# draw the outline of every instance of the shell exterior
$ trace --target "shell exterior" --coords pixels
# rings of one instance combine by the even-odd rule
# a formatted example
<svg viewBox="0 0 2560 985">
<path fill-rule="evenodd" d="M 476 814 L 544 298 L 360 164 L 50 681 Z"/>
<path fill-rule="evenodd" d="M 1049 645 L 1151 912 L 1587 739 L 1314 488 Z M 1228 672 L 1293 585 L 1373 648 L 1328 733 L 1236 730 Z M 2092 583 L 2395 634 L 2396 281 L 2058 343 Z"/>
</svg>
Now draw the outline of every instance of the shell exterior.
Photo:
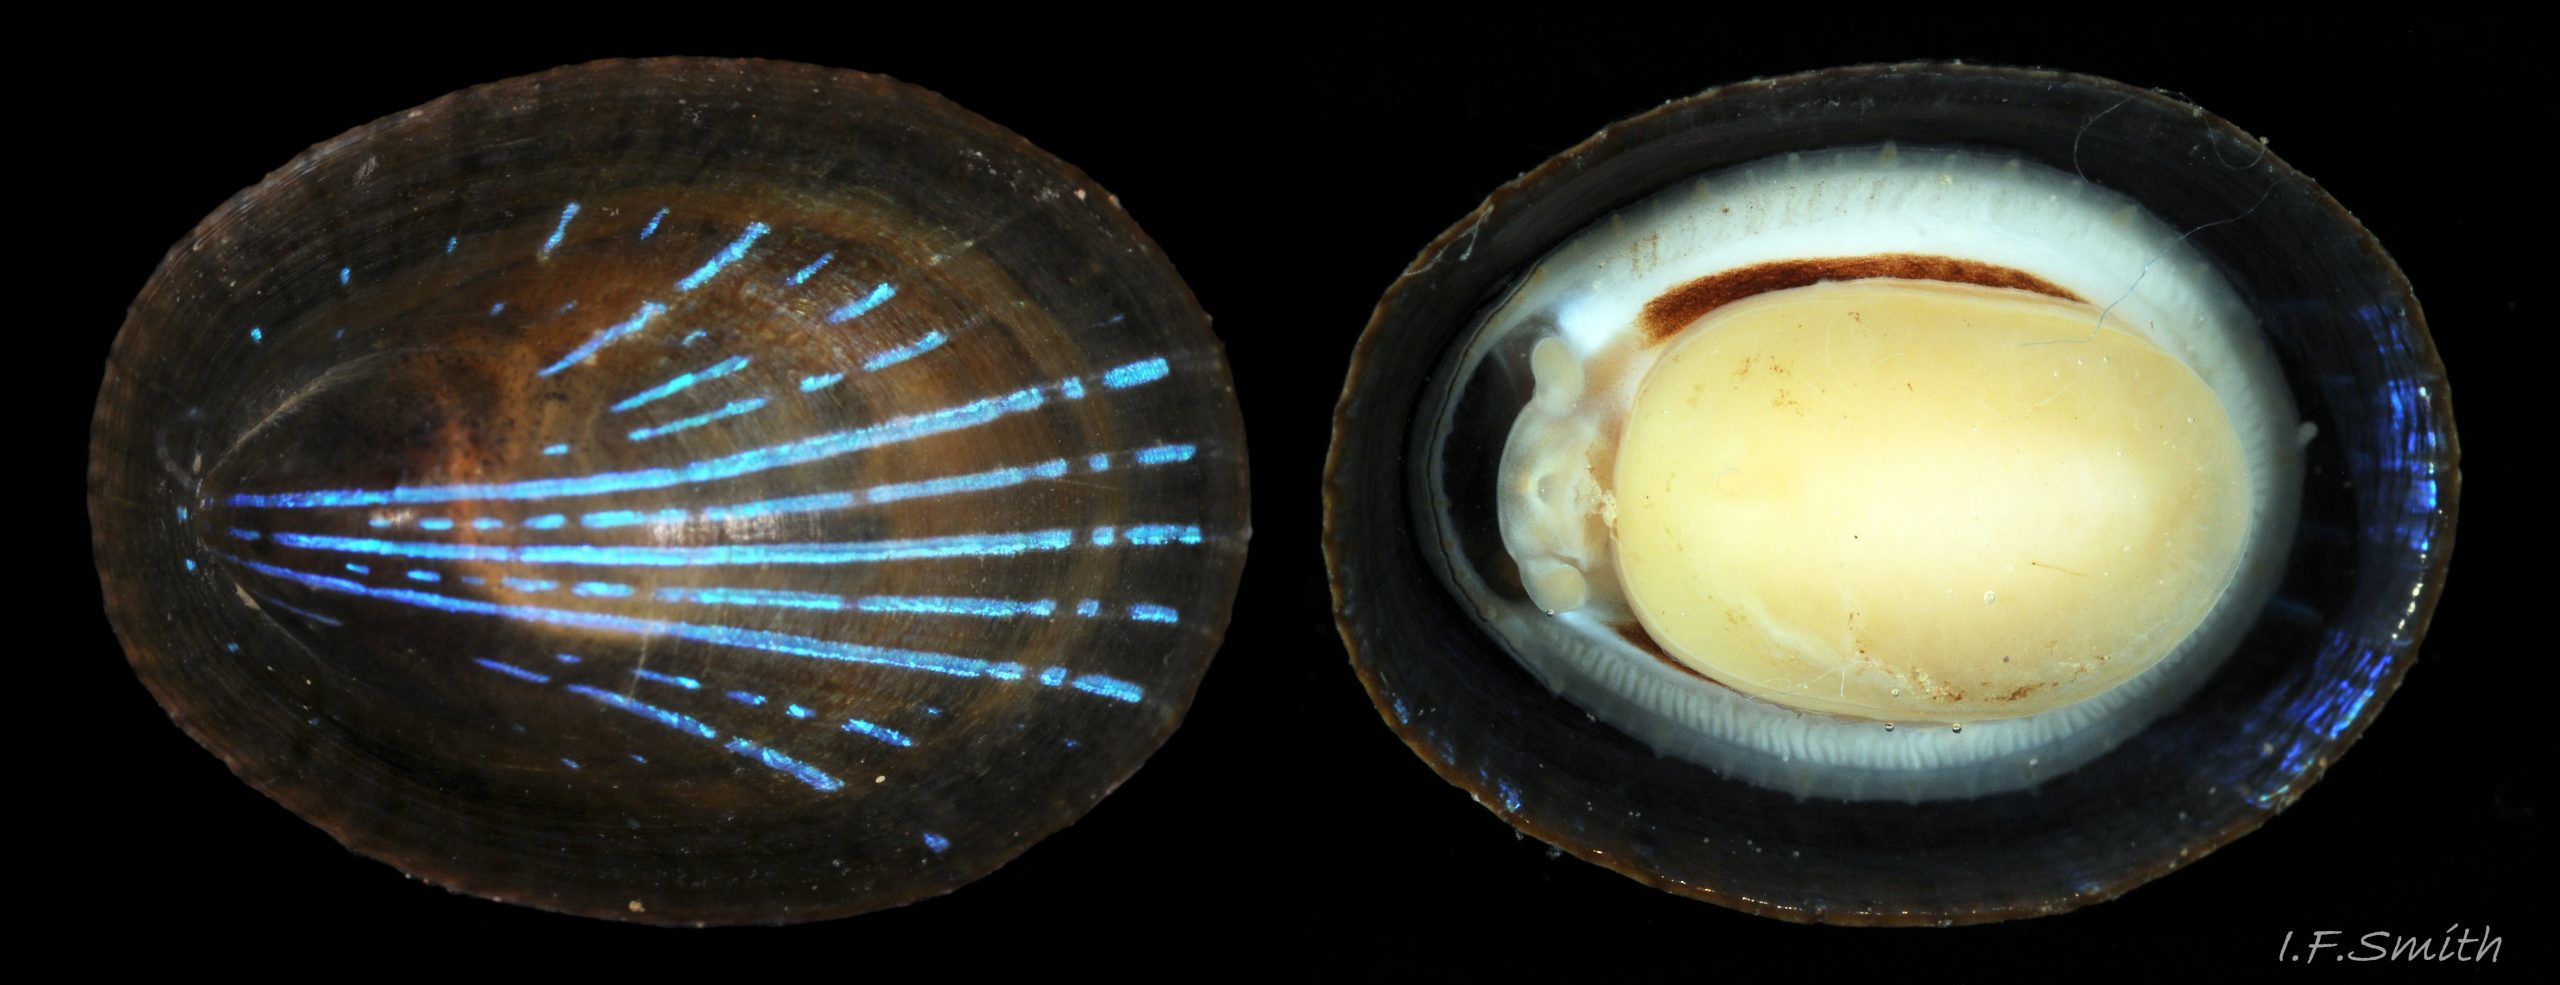
<svg viewBox="0 0 2560 985">
<path fill-rule="evenodd" d="M 948 892 L 1073 821 L 1134 771 L 1178 724 L 1225 627 L 1248 537 L 1242 428 L 1221 351 L 1186 286 L 1112 198 L 1072 168 L 938 96 L 883 78 L 783 63 L 660 60 L 598 63 L 466 90 L 325 142 L 226 204 L 174 249 L 131 308 L 98 399 L 90 478 L 95 547 L 110 613 L 137 673 L 178 723 L 249 782 L 358 851 L 459 891 L 577 914 L 664 923 L 786 922 L 845 915 Z"/>
<path fill-rule="evenodd" d="M 1923 64 L 1855 67 L 1727 86 L 1622 121 L 1501 189 L 1428 246 L 1382 299 L 1357 351 L 1338 409 L 1327 483 L 1326 547 L 1340 630 L 1379 712 L 1423 761 L 1519 830 L 1652 886 L 1755 913 L 1803 922 L 1948 925 L 2062 912 L 2123 893 L 2251 830 L 2299 795 L 2370 723 L 2415 656 L 2449 556 L 2459 456 L 2442 369 L 2406 278 L 2340 205 L 2246 134 L 2187 102 L 2088 76 L 1978 66 Z M 1929 803 L 1858 802 L 1789 795 L 1665 754 L 1568 702 L 1511 656 L 1448 586 L 1457 545 L 1417 518 L 1487 512 L 1432 499 L 1431 473 L 1483 474 L 1486 492 L 1509 417 L 1471 437 L 1434 433 L 1444 402 L 1465 419 L 1474 399 L 1447 377 L 1450 355 L 1555 244 L 1674 182 L 1790 152 L 1893 142 L 1990 148 L 2076 173 L 2144 204 L 2215 265 L 2252 309 L 2306 423 L 2301 529 L 2236 652 L 2189 698 L 2097 760 L 2021 791 Z"/>
</svg>

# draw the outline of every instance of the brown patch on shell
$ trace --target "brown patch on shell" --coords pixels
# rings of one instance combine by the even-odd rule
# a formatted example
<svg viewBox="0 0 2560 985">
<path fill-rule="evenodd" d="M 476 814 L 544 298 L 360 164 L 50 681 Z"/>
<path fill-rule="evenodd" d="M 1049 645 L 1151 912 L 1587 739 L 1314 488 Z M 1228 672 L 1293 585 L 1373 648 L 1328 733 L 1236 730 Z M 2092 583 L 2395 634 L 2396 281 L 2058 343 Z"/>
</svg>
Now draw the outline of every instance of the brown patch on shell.
<svg viewBox="0 0 2560 985">
<path fill-rule="evenodd" d="M 1690 281 L 1658 295 L 1641 309 L 1638 324 L 1648 343 L 1659 343 L 1717 308 L 1759 294 L 1804 287 L 1823 282 L 1886 278 L 1951 282 L 2025 291 L 2086 303 L 2083 298 L 2051 282 L 2014 268 L 1953 257 L 1899 253 L 1862 256 L 1774 261 L 1720 272 Z"/>
</svg>

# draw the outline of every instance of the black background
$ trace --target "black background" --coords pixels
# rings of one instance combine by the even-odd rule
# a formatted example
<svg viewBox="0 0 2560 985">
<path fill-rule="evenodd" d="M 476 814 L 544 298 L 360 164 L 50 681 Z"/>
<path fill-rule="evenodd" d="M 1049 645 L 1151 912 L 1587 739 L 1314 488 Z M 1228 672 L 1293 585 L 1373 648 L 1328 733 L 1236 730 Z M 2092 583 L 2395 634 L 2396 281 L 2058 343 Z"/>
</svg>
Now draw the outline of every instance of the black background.
<svg viewBox="0 0 2560 985">
<path fill-rule="evenodd" d="M 60 304 L 14 334 L 60 354 L 36 361 L 48 515 L 69 508 L 100 368 L 124 309 L 166 249 L 216 206 L 311 144 L 458 88 L 598 57 L 665 54 L 760 55 L 884 73 L 939 91 L 1089 172 L 1161 243 L 1212 314 L 1233 365 L 1251 439 L 1256 538 L 1229 639 L 1182 730 L 1136 777 L 1079 823 L 955 895 L 846 921 L 794 928 L 676 933 L 573 919 L 455 896 L 353 854 L 240 783 L 169 723 L 125 667 L 88 574 L 86 525 L 63 520 L 47 571 L 71 588 L 37 620 L 68 627 L 57 642 L 15 653 L 60 720 L 13 729 L 20 761 L 64 773 L 11 799 L 47 831 L 16 839 L 26 873 L 57 868 L 17 894 L 69 919 L 118 926 L 140 957 L 289 962 L 361 947 L 376 961 L 497 961 L 539 947 L 538 966 L 677 970 L 669 955 L 709 956 L 738 971 L 976 974 L 1006 963 L 1112 976 L 1703 979 L 1747 972 L 2254 969 L 2272 962 L 2286 932 L 2495 928 L 2506 967 L 2539 965 L 2548 932 L 2522 901 L 2547 875 L 2547 630 L 2553 523 L 2522 451 L 2547 448 L 2552 77 L 2549 23 L 1945 21 L 1261 25 L 1210 30 L 1137 23 L 897 27 L 765 13 L 773 27 L 716 39 L 682 27 L 629 38 L 510 39 L 482 31 L 312 43 L 253 28 L 218 45 L 178 28 L 165 48 L 96 55 L 78 85 L 45 89 L 23 153 L 50 156 L 51 184 L 20 182 L 42 225 L 21 228 L 20 285 Z M 2422 658 L 2361 744 L 2290 810 L 2229 848 L 2122 899 L 2059 918 L 1944 931 L 1861 931 L 1788 925 L 1666 895 L 1525 840 L 1427 769 L 1385 728 L 1351 673 L 1331 620 L 1317 533 L 1324 442 L 1350 350 L 1379 294 L 1422 246 L 1497 186 L 1618 118 L 1722 82 L 1846 63 L 1941 57 L 2068 68 L 2176 91 L 2251 131 L 2347 205 L 2393 252 L 2417 288 L 2452 380 L 2467 462 L 2453 575 Z"/>
</svg>

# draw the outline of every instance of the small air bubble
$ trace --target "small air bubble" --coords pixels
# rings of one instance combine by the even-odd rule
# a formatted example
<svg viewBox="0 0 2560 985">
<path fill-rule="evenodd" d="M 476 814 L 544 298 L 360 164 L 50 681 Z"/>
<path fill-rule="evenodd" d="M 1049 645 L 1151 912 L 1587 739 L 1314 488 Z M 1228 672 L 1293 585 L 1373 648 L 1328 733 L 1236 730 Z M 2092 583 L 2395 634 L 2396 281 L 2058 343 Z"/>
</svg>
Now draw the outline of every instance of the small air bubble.
<svg viewBox="0 0 2560 985">
<path fill-rule="evenodd" d="M 1996 600 L 1996 591 L 1986 590 L 1983 596 L 1983 601 L 1987 604 L 1993 604 Z"/>
<path fill-rule="evenodd" d="M 1960 723 L 1951 723 L 1951 731 L 1955 733 L 1962 733 L 1964 726 Z"/>
<path fill-rule="evenodd" d="M 1896 730 L 1896 725 L 1890 721 L 1883 724 L 1884 730 L 1890 732 Z"/>
</svg>

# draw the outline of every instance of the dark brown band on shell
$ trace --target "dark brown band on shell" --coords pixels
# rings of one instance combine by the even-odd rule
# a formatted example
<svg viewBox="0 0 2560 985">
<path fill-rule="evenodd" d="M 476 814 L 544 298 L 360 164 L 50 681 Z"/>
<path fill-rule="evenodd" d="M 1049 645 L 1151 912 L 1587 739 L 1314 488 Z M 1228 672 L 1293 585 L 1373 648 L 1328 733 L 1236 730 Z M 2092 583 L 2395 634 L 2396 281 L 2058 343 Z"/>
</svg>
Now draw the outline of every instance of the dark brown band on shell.
<svg viewBox="0 0 2560 985">
<path fill-rule="evenodd" d="M 2014 268 L 1954 257 L 1899 253 L 1863 256 L 1773 261 L 1716 273 L 1681 284 L 1646 303 L 1639 316 L 1640 326 L 1649 343 L 1659 343 L 1717 308 L 1759 294 L 1804 287 L 1822 282 L 1886 278 L 1940 281 L 2028 291 L 2085 303 L 2083 298 L 2047 280 Z"/>
</svg>

